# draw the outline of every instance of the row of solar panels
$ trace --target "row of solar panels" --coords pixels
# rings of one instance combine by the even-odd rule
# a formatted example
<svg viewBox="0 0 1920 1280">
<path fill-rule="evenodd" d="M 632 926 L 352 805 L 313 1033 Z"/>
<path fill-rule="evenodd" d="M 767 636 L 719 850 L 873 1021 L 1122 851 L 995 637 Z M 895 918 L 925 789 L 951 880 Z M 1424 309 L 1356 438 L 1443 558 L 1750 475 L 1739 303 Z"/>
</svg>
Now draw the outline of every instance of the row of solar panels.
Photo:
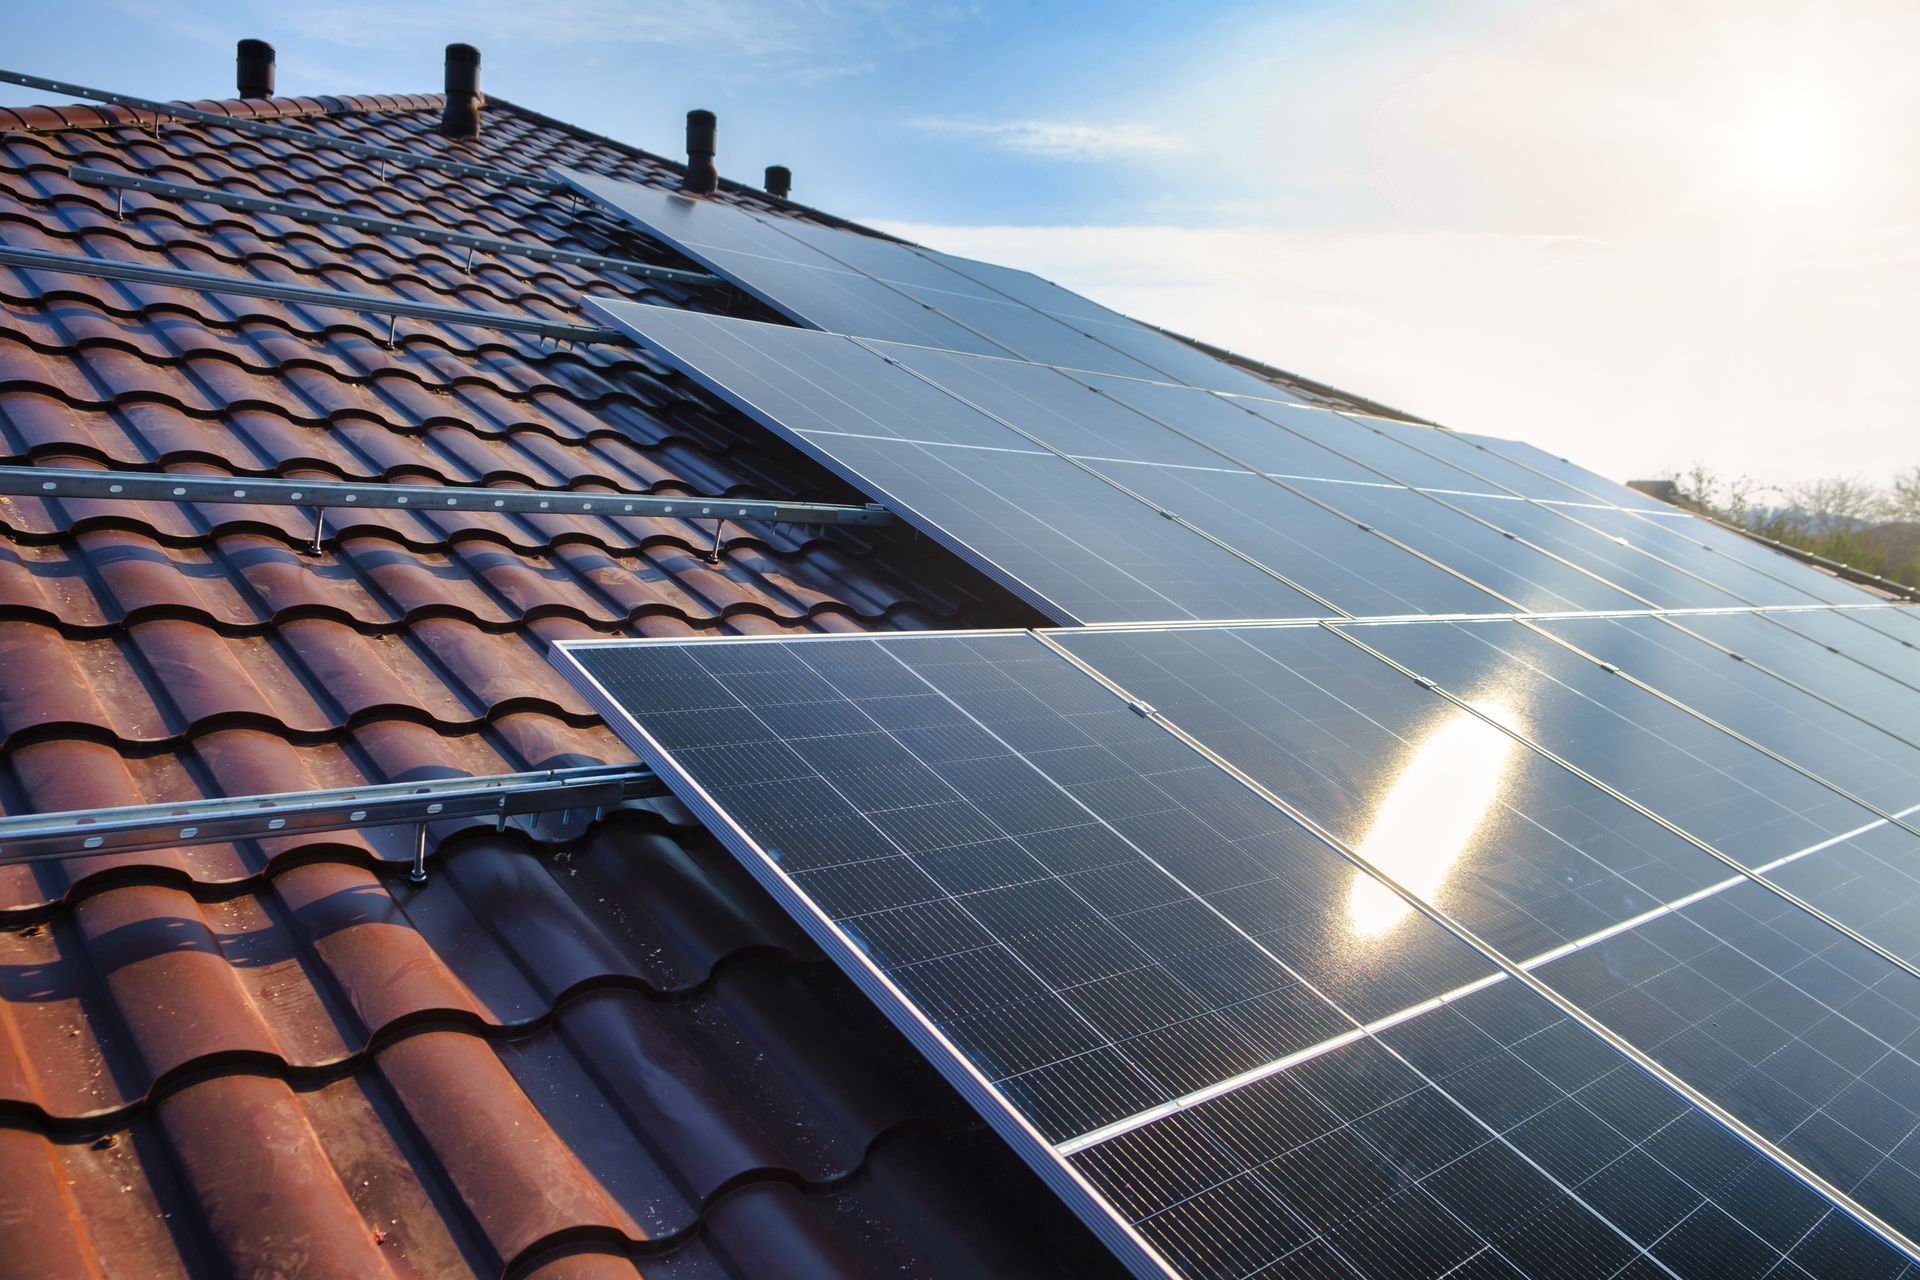
<svg viewBox="0 0 1920 1280">
<path fill-rule="evenodd" d="M 637 185 L 577 170 L 555 169 L 555 175 L 591 201 L 638 225 L 799 324 L 817 330 L 881 337 L 924 346 L 1254 394 L 1271 392 L 1266 381 L 1026 272 L 930 251 L 903 243 Z"/>
<path fill-rule="evenodd" d="M 1859 589 L 1595 477 L 1558 478 L 1537 467 L 1545 457 L 1391 420 L 1357 418 L 1278 401 L 626 303 L 594 301 L 594 309 L 695 380 L 812 455 L 1014 590 L 1057 623 L 1455 614 L 1866 602 Z"/>
<path fill-rule="evenodd" d="M 1288 402 L 1272 384 L 1022 272 L 574 173 L 575 188 L 663 237 L 805 328 L 593 302 L 661 358 L 836 471 L 1062 623 L 1211 622 L 970 636 L 572 644 L 557 658 L 620 731 L 1064 1196 L 1143 1275 L 1901 1275 L 1920 1235 L 1920 805 L 1920 617 L 1527 446 Z M 1233 620 L 1303 618 L 1321 625 L 1224 625 Z"/>
<path fill-rule="evenodd" d="M 1652 1260 L 1684 1274 L 1743 1274 L 1899 1274 L 1898 1240 L 1920 1234 L 1920 845 L 1910 817 L 1920 780 L 1920 670 L 1894 632 L 1920 633 L 1911 613 L 1826 610 L 1657 617 L 1122 629 L 770 641 L 574 642 L 563 655 L 584 690 L 818 937 L 1075 1199 L 1113 1215 L 1116 1249 L 1200 1277 L 1341 1260 L 1366 1275 L 1439 1275 L 1473 1258 L 1496 1274 L 1607 1274 Z"/>
</svg>

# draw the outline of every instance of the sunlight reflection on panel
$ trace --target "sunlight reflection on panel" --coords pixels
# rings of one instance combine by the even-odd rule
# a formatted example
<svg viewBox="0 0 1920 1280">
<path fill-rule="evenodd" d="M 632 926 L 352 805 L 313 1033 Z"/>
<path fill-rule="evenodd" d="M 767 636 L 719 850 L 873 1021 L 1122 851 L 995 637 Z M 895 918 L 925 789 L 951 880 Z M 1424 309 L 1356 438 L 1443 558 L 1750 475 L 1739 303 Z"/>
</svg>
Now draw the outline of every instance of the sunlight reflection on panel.
<svg viewBox="0 0 1920 1280">
<path fill-rule="evenodd" d="M 1423 900 L 1431 903 L 1455 863 L 1499 799 L 1508 762 L 1518 744 L 1504 732 L 1463 709 L 1455 709 L 1420 744 L 1375 811 L 1370 828 L 1356 847 L 1359 856 Z M 1387 931 L 1413 910 L 1395 893 L 1365 873 L 1356 873 L 1349 895 L 1348 916 L 1357 933 L 1370 936 Z M 1473 708 L 1500 725 L 1516 728 L 1516 715 L 1506 704 L 1475 702 Z"/>
</svg>

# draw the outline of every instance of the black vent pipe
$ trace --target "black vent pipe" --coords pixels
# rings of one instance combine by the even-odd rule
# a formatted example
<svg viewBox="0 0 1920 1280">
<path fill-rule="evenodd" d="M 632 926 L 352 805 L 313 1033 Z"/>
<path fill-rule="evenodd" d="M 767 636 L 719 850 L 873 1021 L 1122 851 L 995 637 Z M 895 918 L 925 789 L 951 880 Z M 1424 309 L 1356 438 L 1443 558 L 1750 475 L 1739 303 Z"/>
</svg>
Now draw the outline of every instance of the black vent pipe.
<svg viewBox="0 0 1920 1280">
<path fill-rule="evenodd" d="M 717 127 L 717 118 L 712 111 L 701 109 L 689 110 L 686 119 L 686 138 L 687 160 L 683 189 L 700 194 L 712 194 L 717 190 L 718 176 L 714 162 Z"/>
<path fill-rule="evenodd" d="M 479 112 L 485 101 L 479 90 L 480 50 L 468 44 L 454 43 L 445 47 L 445 103 L 439 133 L 450 138 L 465 139 L 476 137 L 479 131 Z"/>
<path fill-rule="evenodd" d="M 784 199 L 789 196 L 791 189 L 791 171 L 786 165 L 774 165 L 766 167 L 764 187 L 768 194 Z"/>
<path fill-rule="evenodd" d="M 239 39 L 237 46 L 237 92 L 240 99 L 266 99 L 273 97 L 275 84 L 275 50 L 271 44 L 261 39 Z"/>
</svg>

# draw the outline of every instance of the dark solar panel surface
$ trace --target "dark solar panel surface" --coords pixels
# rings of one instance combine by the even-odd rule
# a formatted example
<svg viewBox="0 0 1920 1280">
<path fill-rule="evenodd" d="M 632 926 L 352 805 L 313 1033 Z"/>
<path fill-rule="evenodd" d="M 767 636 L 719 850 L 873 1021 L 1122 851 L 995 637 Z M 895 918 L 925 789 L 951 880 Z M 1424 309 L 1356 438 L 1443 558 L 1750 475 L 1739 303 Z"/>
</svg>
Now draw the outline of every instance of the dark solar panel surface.
<svg viewBox="0 0 1920 1280">
<path fill-rule="evenodd" d="M 1540 954 L 1727 878 L 1729 867 L 1688 842 L 1322 627 L 1059 634 L 1053 640 L 1147 702 L 1207 746 L 1518 961 Z M 1341 896 L 1386 931 L 1408 914 L 1394 903 L 1367 893 L 1356 871 Z M 1525 710 L 1493 696 L 1477 700 L 1486 713 L 1524 733 L 1530 728 Z"/>
<path fill-rule="evenodd" d="M 1062 622 L 1214 617 L 1321 616 L 1334 610 L 1068 461 L 855 341 L 837 335 L 616 302 L 595 302 L 608 319 L 631 329 L 654 350 L 718 394 L 795 443 Z"/>
<path fill-rule="evenodd" d="M 1507 1275 L 1604 1274 L 1794 1265 L 1817 1275 L 1900 1274 L 1901 1256 L 1796 1178 L 1365 876 L 1317 839 L 1031 636 L 985 636 L 578 645 L 568 652 L 647 731 L 634 745 L 727 816 L 750 867 L 794 886 L 851 947 L 842 960 L 871 967 L 992 1085 L 992 1100 L 1022 1116 L 1072 1163 L 1181 1275 L 1490 1273 Z M 1543 760 L 1322 627 L 1062 633 L 1053 636 L 1415 888 L 1380 825 L 1425 790 L 1416 824 L 1432 840 L 1459 826 L 1433 797 L 1473 789 L 1476 754 L 1498 759 L 1495 817 L 1470 824 L 1446 888 L 1421 891 L 1565 993 L 1577 992 L 1613 1029 L 1893 1221 L 1908 1213 L 1909 1112 L 1920 1072 L 1903 1047 L 1920 1027 L 1919 982 L 1585 782 Z"/>
<path fill-rule="evenodd" d="M 1406 446 L 1440 459 L 1463 473 L 1477 478 L 1476 488 L 1507 492 L 1545 502 L 1589 506 L 1609 501 L 1517 463 L 1480 446 L 1455 432 L 1388 419 L 1348 413 L 1347 418 Z"/>
<path fill-rule="evenodd" d="M 1752 550 L 1763 550 L 1749 540 L 1718 529 L 1702 519 L 1651 517 L 1611 507 L 1571 508 L 1568 513 L 1580 522 L 1716 586 L 1747 603 L 1762 605 L 1805 605 L 1823 602 L 1866 603 L 1871 599 L 1855 587 L 1801 565 L 1775 553 L 1767 552 L 1763 568 L 1749 559 L 1716 549 L 1716 534 Z"/>
<path fill-rule="evenodd" d="M 1029 274 L 788 219 L 569 173 L 577 188 L 684 249 L 810 330 L 594 301 L 648 347 L 1066 623 L 1191 620 L 1208 625 L 827 641 L 580 644 L 570 649 L 603 709 L 1017 1147 L 1137 1266 L 1154 1257 L 1182 1276 L 1904 1275 L 1908 1259 L 1882 1237 L 1920 1236 L 1920 613 L 1804 609 L 1877 597 L 1527 445 L 1288 403 L 1265 382 Z M 1436 614 L 1590 615 L 1447 622 Z M 1430 620 L 1338 624 L 1334 615 Z"/>
<path fill-rule="evenodd" d="M 570 654 L 712 797 L 797 886 L 930 1016 L 1050 1140 L 1064 1140 L 1320 1041 L 1349 1024 L 1308 982 L 1364 1021 L 1486 976 L 1492 967 L 1441 929 L 1421 920 L 1391 941 L 1358 946 L 1341 896 L 1353 869 L 1335 852 L 1029 635 L 776 643 L 575 647 Z"/>
<path fill-rule="evenodd" d="M 1920 606 L 1904 605 L 1897 609 L 1865 611 L 1847 616 L 1853 620 L 1895 639 L 1911 650 L 1920 650 Z"/>
<path fill-rule="evenodd" d="M 1770 629 L 1788 631 L 1810 643 L 1787 642 L 1791 647 L 1750 638 L 1745 629 L 1708 618 L 1688 618 L 1685 626 L 1739 653 L 1742 645 L 1752 645 L 1754 661 L 1854 710 L 1872 710 L 1906 724 L 1911 702 L 1902 692 L 1890 695 L 1899 710 L 1886 710 L 1887 684 L 1920 691 L 1920 650 L 1901 642 L 1882 629 L 1865 625 L 1861 618 L 1889 618 L 1890 610 L 1828 610 L 1811 608 L 1763 615 Z M 1840 691 L 1848 687 L 1860 689 L 1854 696 Z M 1900 728 L 1905 738 L 1915 736 Z M 1848 697 L 1860 697 L 1858 705 Z"/>
<path fill-rule="evenodd" d="M 1790 1275 L 1906 1275 L 1906 1260 L 1801 1182 L 1710 1120 L 1544 1001 L 1511 983 L 1502 983 L 1075 1155 L 1074 1162 L 1187 1275 L 1439 1276 Z"/>
<path fill-rule="evenodd" d="M 1526 710 L 1529 738 L 1750 869 L 1876 823 L 1880 815 L 1769 756 L 1516 621 L 1359 628 L 1353 635 L 1467 700 L 1493 697 Z"/>
<path fill-rule="evenodd" d="M 1920 1231 L 1920 1199 L 1906 1194 L 1915 1184 L 1920 1063 L 1908 1056 L 1920 1030 L 1920 978 L 1765 888 L 1451 702 L 1320 626 L 1165 632 L 1068 632 L 1054 639 L 1258 782 L 1593 1016 L 1597 1021 L 1904 1231 Z M 1489 679 L 1465 685 L 1478 712 L 1528 740 L 1553 736 L 1557 709 L 1576 699 L 1544 694 L 1521 681 Z M 1369 913 L 1357 884 L 1347 900 L 1355 916 L 1388 933 L 1407 912 L 1397 901 L 1376 898 Z M 1446 623 L 1356 627 L 1369 642 L 1388 632 L 1443 632 Z M 1719 734 L 1737 752 L 1765 756 Z M 1729 751 L 1713 763 L 1732 769 Z"/>
<path fill-rule="evenodd" d="M 1776 583 L 1777 600 L 1750 602 L 1583 523 L 1584 508 L 1552 507 L 1517 499 L 1468 494 L 1449 496 L 1448 500 L 1464 511 L 1568 561 L 1659 608 L 1728 608 L 1750 603 L 1802 604 L 1806 597 Z"/>
<path fill-rule="evenodd" d="M 1876 807 L 1883 816 L 1920 803 L 1920 747 L 1878 729 L 1849 713 L 1659 618 L 1645 617 L 1547 620 L 1539 628 L 1575 646 L 1799 766 L 1845 789 Z M 1720 615 L 1738 619 L 1749 649 L 1774 637 L 1791 641 L 1758 614 Z"/>
<path fill-rule="evenodd" d="M 1627 486 L 1601 476 L 1524 441 L 1459 432 L 1458 438 L 1527 469 L 1539 472 L 1572 488 L 1592 495 L 1599 501 L 1628 508 L 1662 512 L 1672 511 L 1670 507 Z"/>
<path fill-rule="evenodd" d="M 801 324 L 831 332 L 1018 358 L 1097 372 L 1173 380 L 1229 391 L 1271 390 L 1270 384 L 1206 354 L 1030 275 L 930 252 L 905 244 L 561 168 L 555 174 L 606 209 L 646 229 Z"/>
</svg>

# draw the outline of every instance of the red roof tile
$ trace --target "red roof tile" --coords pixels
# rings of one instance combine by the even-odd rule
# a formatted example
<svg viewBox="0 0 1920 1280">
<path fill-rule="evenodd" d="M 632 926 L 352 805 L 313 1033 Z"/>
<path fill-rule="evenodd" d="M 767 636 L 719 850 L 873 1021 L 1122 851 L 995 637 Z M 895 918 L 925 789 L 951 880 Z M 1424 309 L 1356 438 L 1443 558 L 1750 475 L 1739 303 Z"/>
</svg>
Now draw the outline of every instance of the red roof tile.
<svg viewBox="0 0 1920 1280">
<path fill-rule="evenodd" d="M 433 828 L 430 882 L 407 881 L 412 832 L 388 828 L 0 868 L 0 1274 L 509 1274 L 548 1277 L 1069 1273 L 1110 1263 L 712 839 L 665 801 L 607 815 L 547 814 L 524 832 L 456 823 Z M 627 753 L 544 661 L 548 643 L 567 636 L 998 624 L 1028 620 L 1007 596 L 906 532 L 729 526 L 723 563 L 703 559 L 712 526 L 675 521 L 332 511 L 318 557 L 308 516 L 285 508 L 0 499 L 0 809 L 20 813 L 626 760 Z M 13 464 L 856 500 L 838 481 L 626 346 L 561 349 L 497 332 L 403 320 L 390 347 L 383 317 L 40 272 L 0 269 L 0 449 Z M 15 245 L 572 319 L 585 289 L 688 306 L 686 289 L 564 265 L 467 255 L 407 240 L 129 194 L 126 201 L 66 177 L 75 162 L 643 260 L 662 254 L 618 225 L 533 191 L 396 168 L 215 126 L 149 123 L 143 112 L 80 107 L 0 110 L 0 240 Z M 645 180 L 672 173 L 664 163 L 495 100 L 478 142 L 458 147 L 434 134 L 439 98 L 378 97 L 195 105 L 536 173 L 555 161 Z"/>
</svg>

